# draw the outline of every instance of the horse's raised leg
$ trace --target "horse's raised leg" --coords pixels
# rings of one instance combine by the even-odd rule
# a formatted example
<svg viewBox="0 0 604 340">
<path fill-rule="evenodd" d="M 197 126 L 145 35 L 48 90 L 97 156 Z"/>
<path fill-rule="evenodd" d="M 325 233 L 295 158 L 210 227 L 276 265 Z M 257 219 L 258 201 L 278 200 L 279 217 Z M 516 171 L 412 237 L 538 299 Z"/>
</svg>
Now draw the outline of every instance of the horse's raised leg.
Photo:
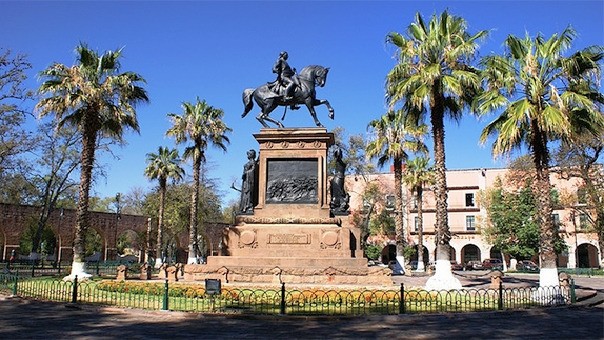
<svg viewBox="0 0 604 340">
<path fill-rule="evenodd" d="M 313 103 L 314 106 L 324 105 L 328 108 L 329 114 L 329 118 L 333 120 L 335 115 L 335 112 L 333 108 L 330 104 L 328 100 L 324 99 L 315 99 Z"/>
</svg>

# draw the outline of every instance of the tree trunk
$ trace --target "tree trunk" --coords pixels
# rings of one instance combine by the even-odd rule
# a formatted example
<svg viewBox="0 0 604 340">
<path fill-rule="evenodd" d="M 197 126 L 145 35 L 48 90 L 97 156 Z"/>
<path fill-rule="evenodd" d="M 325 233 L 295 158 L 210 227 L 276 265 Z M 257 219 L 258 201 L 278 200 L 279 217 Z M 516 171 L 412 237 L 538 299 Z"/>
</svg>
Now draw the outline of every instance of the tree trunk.
<svg viewBox="0 0 604 340">
<path fill-rule="evenodd" d="M 159 178 L 159 198 L 160 202 L 159 206 L 158 227 L 157 234 L 156 257 L 156 267 L 159 267 L 163 262 L 163 258 L 162 254 L 163 250 L 163 236 L 164 220 L 165 198 L 167 184 L 167 180 L 164 178 Z"/>
<path fill-rule="evenodd" d="M 76 214 L 76 221 L 73 254 L 72 274 L 64 279 L 72 279 L 77 275 L 79 279 L 84 279 L 92 275 L 86 273 L 84 258 L 85 254 L 85 236 L 88 230 L 90 224 L 88 211 L 89 205 L 89 191 L 92 178 L 92 171 L 94 164 L 96 141 L 96 129 L 85 129 L 82 135 L 83 148 L 81 156 L 81 171 L 80 178 L 79 197 Z"/>
<path fill-rule="evenodd" d="M 193 188 L 190 211 L 189 241 L 188 254 L 188 258 L 187 263 L 190 264 L 194 263 L 198 263 L 198 244 L 197 240 L 198 228 L 198 212 L 199 192 L 200 180 L 201 160 L 201 156 L 196 153 L 194 157 L 193 174 L 194 175 Z"/>
<path fill-rule="evenodd" d="M 434 276 L 430 277 L 426 283 L 425 288 L 428 290 L 441 290 L 462 289 L 461 283 L 458 279 L 454 277 L 451 271 L 450 254 L 450 247 L 449 242 L 451 238 L 448 223 L 447 198 L 446 168 L 445 163 L 445 142 L 444 119 L 444 97 L 441 92 L 441 81 L 437 80 L 433 86 L 431 97 L 431 121 L 434 145 L 435 171 L 435 177 L 436 221 L 435 225 L 436 239 L 436 263 Z"/>
<path fill-rule="evenodd" d="M 397 157 L 394 161 L 394 175 L 395 197 L 395 217 L 396 239 L 397 256 L 404 256 L 404 249 L 407 243 L 406 236 L 406 232 L 404 226 L 403 210 L 402 189 L 402 160 Z"/>
<path fill-rule="evenodd" d="M 549 153 L 547 147 L 547 136 L 538 127 L 537 122 L 533 121 L 531 125 L 531 141 L 536 172 L 536 194 L 538 207 L 537 208 L 537 216 L 540 229 L 540 261 L 541 265 L 540 276 L 540 287 L 546 287 L 559 286 L 557 267 L 556 261 L 557 257 L 554 246 L 558 230 L 552 221 L 551 216 L 552 212 L 551 205 L 551 185 L 549 177 Z"/>
<path fill-rule="evenodd" d="M 423 272 L 425 269 L 423 253 L 423 210 L 423 188 L 421 183 L 416 189 L 417 193 L 417 203 L 418 223 L 417 228 L 418 226 L 418 258 L 417 271 Z"/>
<path fill-rule="evenodd" d="M 449 242 L 451 238 L 448 223 L 447 198 L 446 168 L 445 161 L 445 135 L 443 118 L 444 114 L 444 108 L 438 99 L 432 108 L 431 119 L 434 145 L 435 168 L 435 177 L 436 221 L 435 225 L 436 237 L 436 260 L 446 261 L 450 261 L 450 249 Z"/>
</svg>

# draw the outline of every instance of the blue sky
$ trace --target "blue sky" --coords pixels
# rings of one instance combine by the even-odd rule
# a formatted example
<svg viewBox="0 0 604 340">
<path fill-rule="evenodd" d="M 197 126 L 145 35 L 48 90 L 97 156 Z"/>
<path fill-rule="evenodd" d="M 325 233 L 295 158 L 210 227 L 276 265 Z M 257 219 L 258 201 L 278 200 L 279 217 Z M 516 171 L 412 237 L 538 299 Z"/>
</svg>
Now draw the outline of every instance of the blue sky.
<svg viewBox="0 0 604 340">
<path fill-rule="evenodd" d="M 367 123 L 385 112 L 384 77 L 394 64 L 393 48 L 385 44 L 385 37 L 390 31 L 404 32 L 418 11 L 426 18 L 445 9 L 467 20 L 470 32 L 486 29 L 492 33 L 481 45 L 480 54 L 502 53 L 502 42 L 508 34 L 523 36 L 540 32 L 548 36 L 572 25 L 579 34 L 573 45 L 573 50 L 596 44 L 604 45 L 604 1 L 289 1 L 0 1 L 0 46 L 25 54 L 33 65 L 27 85 L 33 89 L 40 85 L 35 74 L 55 61 L 72 66 L 75 59 L 74 49 L 80 41 L 99 52 L 125 47 L 121 70 L 138 72 L 146 79 L 151 103 L 138 109 L 141 133 L 127 133 L 128 147 L 113 150 L 119 159 L 101 155 L 101 161 L 108 164 L 108 179 L 95 184 L 92 193 L 103 197 L 129 192 L 132 187 L 152 188 L 157 183 L 149 182 L 143 174 L 147 152 L 156 152 L 159 145 L 174 147 L 174 140 L 163 136 L 170 125 L 166 113 L 182 113 L 180 105 L 184 101 L 195 102 L 196 96 L 225 111 L 225 123 L 234 130 L 226 153 L 210 148 L 207 153 L 210 177 L 218 179 L 225 202 L 238 196 L 229 186 L 232 182 L 240 178 L 247 150 L 258 146 L 252 135 L 262 127 L 254 118 L 258 107 L 242 120 L 242 90 L 274 80 L 271 68 L 281 50 L 288 51 L 290 65 L 300 70 L 306 65 L 315 64 L 331 67 L 326 86 L 317 90 L 317 97 L 329 100 L 336 111 L 335 121 L 328 120 L 326 107 L 318 107 L 318 117 L 329 130 L 342 125 L 348 134 L 366 133 Z M 478 136 L 486 121 L 468 115 L 459 124 L 451 122 L 446 125 L 446 160 L 448 169 L 506 166 L 506 160 L 493 160 L 489 146 L 478 145 Z M 284 123 L 287 127 L 312 126 L 312 119 L 304 107 L 296 112 L 289 111 Z M 277 109 L 271 116 L 280 118 L 283 109 Z"/>
</svg>

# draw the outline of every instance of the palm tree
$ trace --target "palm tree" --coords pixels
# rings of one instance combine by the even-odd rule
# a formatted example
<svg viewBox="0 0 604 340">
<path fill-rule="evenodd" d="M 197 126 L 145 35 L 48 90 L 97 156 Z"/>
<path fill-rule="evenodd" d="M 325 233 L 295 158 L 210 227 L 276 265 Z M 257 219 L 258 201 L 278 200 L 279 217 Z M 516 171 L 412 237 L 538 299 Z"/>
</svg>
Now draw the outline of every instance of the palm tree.
<svg viewBox="0 0 604 340">
<path fill-rule="evenodd" d="M 377 119 L 370 122 L 369 127 L 373 130 L 374 138 L 367 144 L 366 155 L 370 158 L 377 158 L 380 167 L 392 160 L 394 168 L 395 204 L 395 226 L 397 257 L 403 257 L 404 251 L 407 241 L 407 232 L 404 227 L 402 189 L 402 182 L 403 164 L 408 158 L 407 151 L 417 152 L 418 151 L 425 151 L 426 147 L 420 140 L 420 136 L 425 134 L 425 126 L 418 127 L 413 125 L 409 119 L 408 121 L 401 110 L 397 112 L 390 112 Z M 402 268 L 404 263 L 399 263 Z"/>
<path fill-rule="evenodd" d="M 178 150 L 160 146 L 157 153 L 147 153 L 147 166 L 145 170 L 145 175 L 151 179 L 157 179 L 159 183 L 159 208 L 157 240 L 156 257 L 156 266 L 161 265 L 162 260 L 163 238 L 164 217 L 165 199 L 168 179 L 173 179 L 175 182 L 183 179 L 184 169 L 180 167 L 181 161 L 178 154 Z"/>
<path fill-rule="evenodd" d="M 444 117 L 447 115 L 455 120 L 459 120 L 465 107 L 467 107 L 480 88 L 480 79 L 478 70 L 469 65 L 477 53 L 478 41 L 487 35 L 488 31 L 480 31 L 472 36 L 467 32 L 465 20 L 460 17 L 452 16 L 446 11 L 439 16 L 433 15 L 427 27 L 420 13 L 416 14 L 415 21 L 409 25 L 406 36 L 396 32 L 388 33 L 386 40 L 397 48 L 397 63 L 387 76 L 386 86 L 387 98 L 391 107 L 400 103 L 415 109 L 409 112 L 421 115 L 418 119 L 423 119 L 424 114 L 429 108 L 431 130 L 433 138 L 435 167 L 435 177 L 437 260 L 437 266 L 435 275 L 442 284 L 433 289 L 450 289 L 460 287 L 459 281 L 454 279 L 450 271 L 450 234 L 447 213 L 447 186 L 446 182 Z"/>
<path fill-rule="evenodd" d="M 596 134 L 602 131 L 604 123 L 601 107 L 604 100 L 596 85 L 600 75 L 600 63 L 604 56 L 603 47 L 589 47 L 568 57 L 563 56 L 577 33 L 570 27 L 558 34 L 554 34 L 548 40 L 539 33 L 533 40 L 529 35 L 522 39 L 511 35 L 504 41 L 506 52 L 502 55 L 486 56 L 481 62 L 484 67 L 483 75 L 487 90 L 476 99 L 475 106 L 478 112 L 485 113 L 502 109 L 500 115 L 485 127 L 479 140 L 484 144 L 490 135 L 496 137 L 492 149 L 494 155 L 508 154 L 526 144 L 530 152 L 536 169 L 536 184 L 534 189 L 538 198 L 538 220 L 540 227 L 540 286 L 559 286 L 556 263 L 557 255 L 554 249 L 554 242 L 557 231 L 551 220 L 551 185 L 549 177 L 550 154 L 547 142 L 560 139 L 567 140 L 579 134 Z"/>
<path fill-rule="evenodd" d="M 423 244 L 423 189 L 426 184 L 433 184 L 434 182 L 433 170 L 429 165 L 429 159 L 426 157 L 417 157 L 407 162 L 407 163 L 403 176 L 403 181 L 408 185 L 411 190 L 411 192 L 416 194 L 417 210 L 418 254 L 418 261 L 417 272 L 424 272 Z"/>
<path fill-rule="evenodd" d="M 139 130 L 135 107 L 139 103 L 148 101 L 147 93 L 139 84 L 145 81 L 139 74 L 131 72 L 120 73 L 119 59 L 122 54 L 122 49 L 115 51 L 108 51 L 100 55 L 82 43 L 76 48 L 77 63 L 71 67 L 56 63 L 39 73 L 44 80 L 38 91 L 43 97 L 36 106 L 41 117 L 54 113 L 59 129 L 66 124 L 76 127 L 82 138 L 80 185 L 74 243 L 74 255 L 71 275 L 66 278 L 91 276 L 85 273 L 84 258 L 84 239 L 90 224 L 88 210 L 90 188 L 97 144 L 100 138 L 106 137 L 121 141 L 125 128 L 130 128 L 138 132 Z"/>
<path fill-rule="evenodd" d="M 180 115 L 172 113 L 168 114 L 172 121 L 173 126 L 166 131 L 166 135 L 175 137 L 177 143 L 185 143 L 189 141 L 193 144 L 186 147 L 184 153 L 184 159 L 193 159 L 193 190 L 190 210 L 188 263 L 197 263 L 199 260 L 198 229 L 198 212 L 200 181 L 200 174 L 202 162 L 205 162 L 205 152 L 209 143 L 216 147 L 226 151 L 226 144 L 230 142 L 225 133 L 232 131 L 222 120 L 224 113 L 221 109 L 215 108 L 197 98 L 196 103 L 184 102 L 182 104 L 183 113 Z"/>
</svg>

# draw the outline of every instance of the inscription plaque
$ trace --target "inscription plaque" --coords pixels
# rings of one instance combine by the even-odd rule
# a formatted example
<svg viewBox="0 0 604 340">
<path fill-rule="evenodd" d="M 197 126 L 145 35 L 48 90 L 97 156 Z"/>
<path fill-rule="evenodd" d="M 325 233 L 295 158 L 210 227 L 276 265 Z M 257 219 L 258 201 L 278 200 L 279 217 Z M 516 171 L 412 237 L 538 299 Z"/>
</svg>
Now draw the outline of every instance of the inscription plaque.
<svg viewBox="0 0 604 340">
<path fill-rule="evenodd" d="M 310 244 L 310 235 L 306 234 L 269 234 L 268 241 L 269 244 Z"/>
<path fill-rule="evenodd" d="M 318 194 L 317 159 L 267 159 L 266 203 L 305 203 L 314 204 L 318 203 Z"/>
</svg>

